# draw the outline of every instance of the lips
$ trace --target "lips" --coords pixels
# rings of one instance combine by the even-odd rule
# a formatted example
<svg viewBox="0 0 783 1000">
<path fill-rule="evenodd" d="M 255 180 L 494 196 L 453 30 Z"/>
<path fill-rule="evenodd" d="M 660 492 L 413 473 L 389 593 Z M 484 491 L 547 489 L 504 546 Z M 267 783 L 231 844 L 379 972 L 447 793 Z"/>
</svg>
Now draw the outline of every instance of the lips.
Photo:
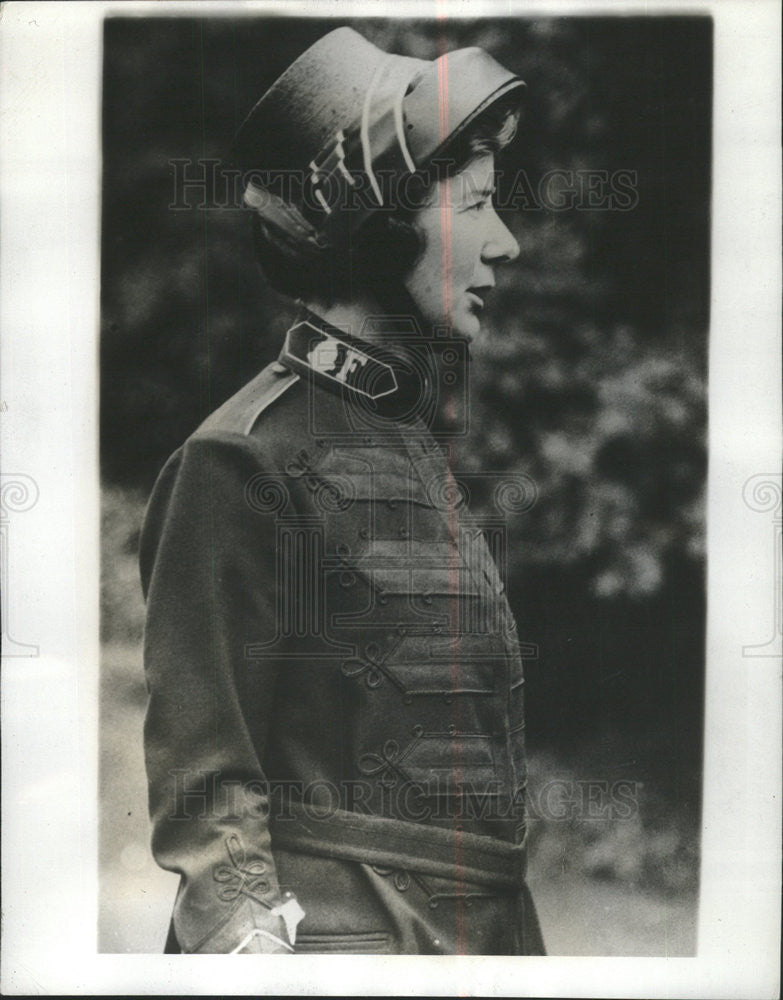
<svg viewBox="0 0 783 1000">
<path fill-rule="evenodd" d="M 494 285 L 487 285 L 483 286 L 472 286 L 466 289 L 466 291 L 477 303 L 479 307 L 483 308 L 486 295 L 493 289 Z"/>
</svg>

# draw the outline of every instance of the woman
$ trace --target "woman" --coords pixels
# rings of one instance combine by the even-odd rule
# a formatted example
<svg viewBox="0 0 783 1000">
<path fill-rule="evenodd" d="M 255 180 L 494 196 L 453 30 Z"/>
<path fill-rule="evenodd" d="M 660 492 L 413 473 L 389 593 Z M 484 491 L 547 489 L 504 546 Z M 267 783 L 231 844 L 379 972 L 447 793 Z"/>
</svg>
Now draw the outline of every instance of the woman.
<svg viewBox="0 0 783 1000">
<path fill-rule="evenodd" d="M 189 952 L 282 952 L 543 954 L 543 944 L 525 879 L 524 758 L 521 660 L 515 625 L 483 535 L 463 505 L 436 438 L 443 409 L 456 422 L 452 396 L 466 358 L 463 344 L 477 334 L 496 266 L 517 256 L 518 246 L 492 207 L 494 157 L 514 134 L 523 83 L 480 49 L 461 49 L 432 62 L 384 54 L 351 29 L 340 27 L 303 53 L 256 105 L 238 133 L 235 149 L 252 215 L 257 256 L 271 284 L 301 303 L 279 358 L 207 420 L 168 461 L 152 493 L 142 534 L 141 567 L 147 606 L 145 661 L 150 698 L 145 730 L 154 854 L 161 865 L 182 875 L 167 949 Z"/>
</svg>

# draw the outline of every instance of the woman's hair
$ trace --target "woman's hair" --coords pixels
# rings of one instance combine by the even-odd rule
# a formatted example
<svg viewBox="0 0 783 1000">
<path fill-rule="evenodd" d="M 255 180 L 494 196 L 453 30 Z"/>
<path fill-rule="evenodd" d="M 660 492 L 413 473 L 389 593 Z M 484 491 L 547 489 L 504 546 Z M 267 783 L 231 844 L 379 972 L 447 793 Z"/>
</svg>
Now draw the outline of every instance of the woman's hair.
<svg viewBox="0 0 783 1000">
<path fill-rule="evenodd" d="M 484 155 L 498 153 L 511 142 L 516 132 L 520 112 L 513 102 L 500 100 L 481 113 L 469 126 L 441 151 L 431 170 L 417 177 L 418 184 L 407 184 L 405 204 L 398 204 L 392 210 L 373 212 L 357 230 L 333 238 L 330 247 L 305 259 L 295 249 L 276 241 L 258 213 L 252 216 L 253 238 L 256 257 L 270 285 L 276 290 L 290 297 L 330 304 L 351 299 L 360 291 L 369 291 L 381 301 L 386 301 L 390 289 L 399 287 L 425 248 L 423 234 L 412 225 L 416 211 L 430 202 L 436 182 L 459 173 L 476 159 Z"/>
</svg>

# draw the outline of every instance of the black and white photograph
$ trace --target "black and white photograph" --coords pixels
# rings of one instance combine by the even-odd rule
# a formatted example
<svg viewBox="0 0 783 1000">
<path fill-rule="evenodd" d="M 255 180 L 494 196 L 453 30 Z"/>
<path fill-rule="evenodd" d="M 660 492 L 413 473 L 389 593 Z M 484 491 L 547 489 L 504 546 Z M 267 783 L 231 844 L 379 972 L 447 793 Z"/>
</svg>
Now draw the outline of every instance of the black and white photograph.
<svg viewBox="0 0 783 1000">
<path fill-rule="evenodd" d="M 693 955 L 696 943 L 704 660 L 704 511 L 709 258 L 712 19 L 704 16 L 461 20 L 108 18 L 104 26 L 101 407 L 103 499 L 101 948 L 108 950 L 257 951 L 511 955 Z M 149 879 L 147 784 L 154 858 L 175 879 Z M 143 714 L 146 776 L 138 758 Z"/>
<path fill-rule="evenodd" d="M 68 973 L 73 992 L 458 992 L 491 995 L 774 995 L 777 961 L 751 967 L 746 941 L 780 948 L 780 259 L 731 258 L 756 218 L 759 248 L 779 250 L 780 184 L 771 174 L 757 101 L 725 109 L 727 28 L 767 4 L 48 4 L 65 27 L 60 43 L 74 66 L 81 53 L 65 40 L 91 23 L 90 120 L 70 101 L 53 149 L 2 172 L 3 205 L 55 184 L 62 147 L 70 178 L 86 133 L 98 154 L 81 187 L 67 187 L 64 218 L 48 238 L 43 212 L 27 211 L 31 238 L 48 247 L 36 275 L 64 248 L 48 292 L 69 332 L 38 372 L 15 310 L 4 324 L 3 429 L 8 399 L 61 408 L 59 446 L 50 438 L 51 476 L 63 482 L 64 577 L 72 581 L 54 620 L 68 637 L 50 661 L 33 591 L 15 593 L 21 546 L 50 550 L 46 510 L 57 500 L 38 464 L 46 421 L 2 465 L 4 713 L 14 713 L 4 754 L 4 869 L 22 852 L 17 815 L 47 795 L 45 779 L 24 793 L 22 707 L 35 674 L 51 700 L 35 723 L 64 830 L 84 855 L 68 876 L 75 925 L 101 980 Z M 380 977 L 373 985 L 352 956 L 462 958 L 445 979 Z M 610 985 L 610 964 L 584 982 L 558 959 L 671 959 L 665 981 L 636 971 Z M 7 917 L 3 977 L 29 990 L 31 972 L 13 962 L 31 946 Z M 723 156 L 748 150 L 746 186 L 729 198 Z M 21 300 L 25 255 L 15 245 L 2 299 Z M 32 32 L 47 5 L 17 4 L 16 21 Z M 738 949 L 735 983 L 721 971 Z"/>
</svg>

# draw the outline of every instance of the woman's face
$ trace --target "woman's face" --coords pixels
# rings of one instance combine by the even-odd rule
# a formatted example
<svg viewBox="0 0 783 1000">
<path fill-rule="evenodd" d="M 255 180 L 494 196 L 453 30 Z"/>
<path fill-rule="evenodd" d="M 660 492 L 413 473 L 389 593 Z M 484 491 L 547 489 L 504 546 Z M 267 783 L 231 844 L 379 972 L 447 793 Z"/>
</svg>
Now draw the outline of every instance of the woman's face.
<svg viewBox="0 0 783 1000">
<path fill-rule="evenodd" d="M 471 340 L 478 334 L 487 295 L 495 284 L 494 268 L 497 264 L 515 259 L 519 253 L 518 243 L 496 214 L 492 202 L 494 187 L 494 154 L 488 153 L 476 158 L 462 172 L 435 183 L 430 202 L 416 213 L 413 223 L 425 238 L 425 249 L 405 280 L 405 286 L 428 324 L 449 327 L 454 335 Z"/>
</svg>

